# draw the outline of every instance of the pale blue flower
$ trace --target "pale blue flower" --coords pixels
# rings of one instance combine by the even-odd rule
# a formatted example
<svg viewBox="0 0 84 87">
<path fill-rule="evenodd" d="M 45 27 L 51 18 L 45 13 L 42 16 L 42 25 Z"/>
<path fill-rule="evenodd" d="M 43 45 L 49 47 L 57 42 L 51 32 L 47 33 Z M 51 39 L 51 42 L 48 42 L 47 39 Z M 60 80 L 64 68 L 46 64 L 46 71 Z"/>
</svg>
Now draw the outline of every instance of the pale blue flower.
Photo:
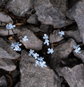
<svg viewBox="0 0 84 87">
<path fill-rule="evenodd" d="M 61 38 L 64 34 L 65 35 L 64 31 L 58 32 L 60 35 Z"/>
<path fill-rule="evenodd" d="M 23 36 L 25 37 L 21 39 L 25 42 L 29 40 L 28 39 L 27 36 Z"/>
<path fill-rule="evenodd" d="M 76 53 L 81 53 L 81 50 L 80 52 L 81 48 L 79 47 L 74 50 Z"/>
<path fill-rule="evenodd" d="M 39 65 L 40 64 L 38 60 L 35 61 L 35 66 Z"/>
<path fill-rule="evenodd" d="M 46 53 L 50 54 L 51 53 L 52 54 L 54 52 L 52 48 L 50 48 L 52 49 L 48 48 L 48 52 Z"/>
<path fill-rule="evenodd" d="M 49 40 L 46 39 L 44 43 L 45 45 L 46 43 L 48 47 L 49 45 Z"/>
<path fill-rule="evenodd" d="M 33 56 L 36 60 L 39 56 L 39 54 L 35 53 L 34 52 Z"/>
<path fill-rule="evenodd" d="M 41 63 L 42 62 L 44 58 L 43 57 L 39 57 L 38 59 Z"/>
<path fill-rule="evenodd" d="M 30 49 L 29 53 L 29 57 L 30 56 L 34 54 L 34 50 Z"/>
<path fill-rule="evenodd" d="M 21 49 L 17 44 L 14 48 L 15 51 L 21 51 Z"/>
<path fill-rule="evenodd" d="M 48 35 L 46 34 L 45 33 L 43 39 L 47 40 L 48 39 Z"/>
<path fill-rule="evenodd" d="M 15 29 L 13 28 L 17 26 L 13 25 L 10 23 L 11 24 L 7 24 L 6 27 L 8 29 Z"/>
<path fill-rule="evenodd" d="M 81 45 L 73 45 L 74 49 L 76 49 Z"/>
<path fill-rule="evenodd" d="M 43 69 L 43 67 L 47 67 L 46 62 L 44 61 L 42 62 L 40 62 L 40 65 Z"/>
</svg>

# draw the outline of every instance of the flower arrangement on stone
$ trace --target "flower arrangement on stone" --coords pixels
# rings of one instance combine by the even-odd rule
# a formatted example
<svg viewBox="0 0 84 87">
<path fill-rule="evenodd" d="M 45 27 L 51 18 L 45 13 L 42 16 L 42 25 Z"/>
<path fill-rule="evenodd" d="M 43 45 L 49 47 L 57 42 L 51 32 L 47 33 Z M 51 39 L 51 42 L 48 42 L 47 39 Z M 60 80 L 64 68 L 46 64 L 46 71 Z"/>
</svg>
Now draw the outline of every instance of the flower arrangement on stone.
<svg viewBox="0 0 84 87">
<path fill-rule="evenodd" d="M 81 48 L 79 46 L 81 45 L 73 45 L 73 48 L 76 50 L 73 50 L 77 53 L 81 53 L 81 50 L 80 52 Z"/>
<path fill-rule="evenodd" d="M 60 36 L 61 38 L 64 34 L 65 35 L 64 31 L 57 32 L 61 35 Z"/>
</svg>

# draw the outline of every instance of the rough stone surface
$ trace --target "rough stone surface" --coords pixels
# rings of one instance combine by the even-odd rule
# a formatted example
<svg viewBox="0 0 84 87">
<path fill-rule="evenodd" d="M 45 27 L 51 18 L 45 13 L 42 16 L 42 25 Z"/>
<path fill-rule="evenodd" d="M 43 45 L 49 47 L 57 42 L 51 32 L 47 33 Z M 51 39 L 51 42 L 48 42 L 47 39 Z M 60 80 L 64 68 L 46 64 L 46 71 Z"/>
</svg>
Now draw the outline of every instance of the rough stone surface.
<svg viewBox="0 0 84 87">
<path fill-rule="evenodd" d="M 27 35 L 28 41 L 25 42 L 22 40 L 19 41 L 22 42 L 24 46 L 28 49 L 41 50 L 42 48 L 42 46 L 43 42 L 34 35 L 34 33 L 26 28 L 19 29 L 21 30 L 22 39 L 25 35 L 26 37 Z"/>
<path fill-rule="evenodd" d="M 7 84 L 6 79 L 3 75 L 0 79 L 0 87 L 7 87 Z"/>
<path fill-rule="evenodd" d="M 61 71 L 58 71 L 60 76 L 63 76 L 68 83 L 70 87 L 84 87 L 84 74 L 83 76 L 84 72 L 84 65 L 82 63 L 81 65 L 77 65 L 74 67 L 73 68 L 65 67 L 61 69 L 59 70 Z"/>
<path fill-rule="evenodd" d="M 30 7 L 34 5 L 33 3 L 35 2 L 32 0 L 12 0 L 8 2 L 5 7 L 7 8 L 5 9 L 7 9 L 12 12 L 14 12 L 12 13 L 18 16 L 24 16 L 24 15 L 30 8 Z"/>
<path fill-rule="evenodd" d="M 53 33 L 50 34 L 50 43 L 58 42 L 64 39 L 62 36 L 61 38 L 58 32 L 61 32 L 58 30 L 54 30 Z"/>
<path fill-rule="evenodd" d="M 20 66 L 21 78 L 21 86 L 19 87 L 60 87 L 62 86 L 58 86 L 56 85 L 60 83 L 56 81 L 58 81 L 58 77 L 57 79 L 54 73 L 53 70 L 49 69 L 48 67 L 44 67 L 42 68 L 39 66 L 35 66 L 35 59 L 33 57 L 29 57 L 27 52 L 24 50 L 23 49 L 21 56 Z"/>
<path fill-rule="evenodd" d="M 65 59 L 68 58 L 69 54 L 71 53 L 73 49 L 73 45 L 77 43 L 72 39 L 70 39 L 66 42 L 61 44 L 54 48 L 54 52 L 51 56 L 51 64 L 55 69 L 56 65 L 57 67 L 59 63 L 60 63 L 61 59 Z"/>
<path fill-rule="evenodd" d="M 38 17 L 38 20 L 42 22 L 43 24 L 47 24 L 52 25 L 56 28 L 58 28 L 63 27 L 72 23 L 72 21 L 71 21 L 67 19 L 66 19 L 65 15 L 67 7 L 66 8 L 67 0 L 61 0 L 63 1 L 59 0 L 36 0 L 35 3 L 35 7 L 36 13 Z"/>
<path fill-rule="evenodd" d="M 0 0 L 0 6 L 2 6 L 5 2 L 5 0 Z"/>
<path fill-rule="evenodd" d="M 27 21 L 28 23 L 32 24 L 36 24 L 38 21 L 37 15 L 36 14 L 32 14 L 34 15 L 31 15 Z"/>
<path fill-rule="evenodd" d="M 2 54 L 0 56 L 2 57 L 5 57 L 6 58 L 6 57 L 10 59 L 17 59 L 17 58 L 20 58 L 20 54 L 17 53 L 16 51 L 15 51 L 11 48 L 11 45 L 7 44 L 7 42 L 2 39 L 2 38 L 0 38 L 0 46 L 1 48 L 0 49 L 2 50 L 0 51 Z M 4 53 L 6 53 L 5 55 Z M 2 49 L 1 49 L 2 48 Z M 2 52 L 1 51 L 2 51 Z M 3 53 L 2 52 L 3 52 Z M 6 55 L 6 56 L 5 56 Z M 10 56 L 10 57 L 9 57 Z"/>
<path fill-rule="evenodd" d="M 0 59 L 0 69 L 2 69 L 8 71 L 12 71 L 16 69 L 16 67 L 13 62 L 9 59 Z"/>
<path fill-rule="evenodd" d="M 9 16 L 3 12 L 0 12 L 0 22 L 10 23 L 8 22 L 12 21 L 13 22 L 10 16 Z"/>
<path fill-rule="evenodd" d="M 77 5 L 75 5 L 69 10 L 69 14 L 73 17 L 76 22 L 78 26 L 79 32 L 80 30 L 80 35 L 82 39 L 82 40 L 84 44 L 84 0 L 80 0 L 80 1 L 75 4 Z"/>
<path fill-rule="evenodd" d="M 81 50 L 81 53 L 77 53 L 73 51 L 74 55 L 78 58 L 82 60 L 83 64 L 84 62 L 84 50 Z"/>
</svg>

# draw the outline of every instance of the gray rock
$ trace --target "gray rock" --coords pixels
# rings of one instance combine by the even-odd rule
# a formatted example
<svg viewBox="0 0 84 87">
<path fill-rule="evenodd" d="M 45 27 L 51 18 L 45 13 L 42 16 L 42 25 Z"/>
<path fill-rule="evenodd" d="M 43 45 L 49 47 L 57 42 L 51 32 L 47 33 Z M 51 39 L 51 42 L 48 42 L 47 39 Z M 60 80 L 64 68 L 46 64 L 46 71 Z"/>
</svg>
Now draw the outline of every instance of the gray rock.
<svg viewBox="0 0 84 87">
<path fill-rule="evenodd" d="M 6 43 L 8 42 L 4 41 L 1 37 L 0 40 L 0 48 L 1 46 L 0 50 L 0 54 L 1 52 L 0 57 L 2 58 L 6 57 L 4 58 L 15 59 L 20 58 L 20 54 L 19 54 L 10 47 L 12 46 Z M 4 55 L 4 53 L 5 53 L 5 54 Z"/>
<path fill-rule="evenodd" d="M 12 71 L 16 69 L 16 67 L 13 62 L 9 59 L 3 59 L 5 58 L 1 59 L 0 60 L 0 69 L 2 69 L 6 71 Z"/>
<path fill-rule="evenodd" d="M 52 67 L 56 68 L 56 66 L 58 66 L 59 62 L 60 64 L 61 59 L 65 59 L 68 58 L 69 54 L 71 53 L 73 49 L 73 45 L 77 43 L 72 39 L 70 39 L 66 42 L 61 44 L 54 48 L 54 52 L 51 56 L 51 63 Z"/>
<path fill-rule="evenodd" d="M 7 7 L 5 8 L 9 10 L 9 11 L 14 12 L 12 13 L 18 16 L 24 16 L 24 15 L 30 8 L 30 7 L 34 5 L 34 1 L 32 0 L 23 0 L 25 1 L 21 0 L 12 0 L 8 1 L 8 2 L 5 7 Z"/>
<path fill-rule="evenodd" d="M 21 87 L 20 84 L 20 82 L 19 82 L 14 86 L 17 87 Z"/>
<path fill-rule="evenodd" d="M 21 56 L 20 66 L 21 78 L 21 85 L 20 83 L 21 86 L 19 87 L 60 87 L 62 86 L 58 86 L 56 85 L 60 83 L 57 83 L 58 79 L 54 73 L 53 70 L 49 69 L 48 67 L 44 67 L 42 68 L 39 66 L 35 66 L 35 59 L 33 57 L 29 57 L 27 52 L 24 50 L 23 49 Z"/>
<path fill-rule="evenodd" d="M 63 37 L 60 37 L 59 32 L 58 34 L 59 30 L 54 30 L 53 33 L 50 34 L 50 43 L 58 42 L 64 39 Z"/>
<path fill-rule="evenodd" d="M 31 24 L 35 24 L 38 23 L 38 19 L 36 14 L 32 14 L 34 15 L 31 15 L 27 21 L 27 22 Z"/>
<path fill-rule="evenodd" d="M 83 64 L 84 62 L 84 50 L 81 50 L 81 53 L 77 53 L 73 51 L 74 55 L 78 58 L 82 60 Z"/>
<path fill-rule="evenodd" d="M 0 12 L 0 22 L 10 23 L 8 22 L 12 21 L 13 24 L 13 21 L 10 16 L 9 16 L 3 12 Z"/>
<path fill-rule="evenodd" d="M 82 39 L 81 39 L 79 31 L 77 30 L 73 31 L 75 30 L 71 30 L 69 31 L 65 31 L 65 36 L 72 38 L 78 43 L 82 42 Z"/>
<path fill-rule="evenodd" d="M 0 87 L 7 87 L 7 84 L 5 76 L 2 76 L 0 79 Z"/>
<path fill-rule="evenodd" d="M 5 2 L 5 0 L 0 0 L 0 6 L 2 6 Z"/>
<path fill-rule="evenodd" d="M 84 65 L 82 64 L 80 65 L 76 65 L 75 67 L 71 68 L 67 67 L 61 68 L 58 72 L 60 76 L 63 76 L 68 83 L 70 87 L 84 87 L 84 75 L 83 77 L 84 69 Z"/>
<path fill-rule="evenodd" d="M 84 0 L 81 0 L 75 4 L 69 11 L 69 14 L 73 17 L 76 22 L 78 26 L 79 32 L 80 30 L 80 35 L 82 39 L 82 40 L 84 44 Z"/>
<path fill-rule="evenodd" d="M 67 6 L 66 8 L 67 0 L 61 0 L 63 1 L 59 0 L 36 0 L 35 3 L 35 8 L 37 17 L 38 15 L 38 20 L 42 22 L 43 24 L 47 24 L 52 25 L 56 28 L 60 28 L 70 24 L 73 22 L 65 18 L 67 17 L 65 17 Z"/>
<path fill-rule="evenodd" d="M 20 43 L 21 41 L 26 48 L 27 49 L 28 49 L 41 50 L 42 48 L 42 46 L 43 42 L 34 35 L 34 33 L 26 28 L 21 28 L 23 29 L 19 29 L 21 30 L 21 34 L 19 35 L 22 35 L 22 39 L 25 35 L 26 37 L 27 35 L 28 41 L 24 42 L 23 40 L 20 40 Z"/>
</svg>

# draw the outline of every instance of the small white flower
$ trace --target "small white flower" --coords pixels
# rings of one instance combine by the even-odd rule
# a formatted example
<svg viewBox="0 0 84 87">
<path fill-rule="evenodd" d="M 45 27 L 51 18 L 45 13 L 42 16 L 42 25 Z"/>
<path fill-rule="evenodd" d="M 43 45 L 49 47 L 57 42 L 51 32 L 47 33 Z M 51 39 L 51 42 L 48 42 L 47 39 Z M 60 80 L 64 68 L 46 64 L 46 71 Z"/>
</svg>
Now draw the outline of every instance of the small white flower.
<svg viewBox="0 0 84 87">
<path fill-rule="evenodd" d="M 14 48 L 15 51 L 21 51 L 21 49 L 17 44 Z"/>
<path fill-rule="evenodd" d="M 43 69 L 44 66 L 47 67 L 46 62 L 44 61 L 42 62 L 40 62 L 40 65 Z"/>
<path fill-rule="evenodd" d="M 60 35 L 61 38 L 64 34 L 65 35 L 64 31 L 58 32 Z"/>
<path fill-rule="evenodd" d="M 39 54 L 35 53 L 34 52 L 33 56 L 36 60 L 39 56 Z"/>
<path fill-rule="evenodd" d="M 38 59 L 41 63 L 42 62 L 44 58 L 43 57 L 39 57 Z"/>
<path fill-rule="evenodd" d="M 79 47 L 75 49 L 76 54 L 77 53 L 81 53 L 80 49 L 81 51 L 81 48 Z"/>
<path fill-rule="evenodd" d="M 23 36 L 25 37 L 21 39 L 25 42 L 29 40 L 28 39 L 27 36 Z"/>
<path fill-rule="evenodd" d="M 48 39 L 48 35 L 46 34 L 45 33 L 43 39 L 47 40 Z"/>
<path fill-rule="evenodd" d="M 13 25 L 10 23 L 11 24 L 7 24 L 6 27 L 8 29 L 15 29 L 13 28 L 17 26 Z"/>
<path fill-rule="evenodd" d="M 52 48 L 50 48 L 52 49 L 48 48 L 48 52 L 46 53 L 50 54 L 51 53 L 52 54 L 54 52 Z"/>
<path fill-rule="evenodd" d="M 30 56 L 34 54 L 34 50 L 30 49 L 29 53 L 29 57 Z"/>
<path fill-rule="evenodd" d="M 35 62 L 35 66 L 39 65 L 39 61 L 37 59 Z"/>
<path fill-rule="evenodd" d="M 44 43 L 45 45 L 46 43 L 48 47 L 49 45 L 49 40 L 46 39 Z"/>
</svg>

